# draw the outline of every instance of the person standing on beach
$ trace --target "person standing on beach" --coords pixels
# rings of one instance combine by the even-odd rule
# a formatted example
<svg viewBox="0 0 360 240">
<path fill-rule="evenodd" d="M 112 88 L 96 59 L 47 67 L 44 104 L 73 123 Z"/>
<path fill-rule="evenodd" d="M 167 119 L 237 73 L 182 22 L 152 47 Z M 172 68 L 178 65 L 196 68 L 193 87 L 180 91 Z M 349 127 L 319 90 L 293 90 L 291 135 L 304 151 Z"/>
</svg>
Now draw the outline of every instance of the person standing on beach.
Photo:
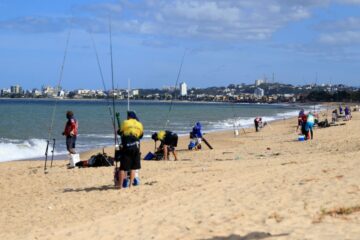
<svg viewBox="0 0 360 240">
<path fill-rule="evenodd" d="M 303 120 L 302 121 L 303 115 L 305 115 L 304 109 L 303 108 L 299 111 L 298 118 L 298 123 L 296 131 L 298 131 L 299 128 L 301 128 Z"/>
<path fill-rule="evenodd" d="M 345 116 L 345 120 L 348 121 L 351 119 L 351 111 L 349 107 L 347 105 L 344 110 Z"/>
<path fill-rule="evenodd" d="M 305 127 L 305 133 L 306 131 L 305 139 L 309 139 L 311 137 L 312 140 L 313 138 L 313 127 L 315 122 L 315 118 L 313 114 L 310 112 L 307 117 Z"/>
<path fill-rule="evenodd" d="M 254 123 L 256 132 L 260 131 L 259 130 L 260 125 L 262 120 L 260 117 L 256 117 L 254 120 Z"/>
<path fill-rule="evenodd" d="M 152 136 L 152 139 L 156 142 L 158 139 L 161 143 L 159 149 L 163 151 L 164 160 L 169 160 L 169 152 L 172 152 L 175 159 L 173 160 L 177 161 L 178 160 L 177 155 L 175 149 L 175 147 L 177 147 L 178 140 L 178 136 L 177 134 L 170 131 L 163 131 L 163 130 L 156 133 L 155 132 Z"/>
<path fill-rule="evenodd" d="M 306 130 L 307 116 L 305 113 L 304 113 L 301 118 L 301 131 L 302 135 L 306 136 L 305 137 L 306 140 L 308 133 Z"/>
<path fill-rule="evenodd" d="M 337 109 L 336 109 L 332 111 L 332 123 L 334 124 L 336 121 L 337 123 L 338 117 Z"/>
<path fill-rule="evenodd" d="M 67 120 L 64 131 L 62 134 L 66 137 L 66 144 L 67 150 L 70 154 L 74 154 L 76 153 L 75 148 L 78 131 L 78 122 L 74 117 L 74 115 L 72 111 L 67 111 L 66 116 Z"/>
<path fill-rule="evenodd" d="M 134 111 L 127 111 L 127 120 L 123 121 L 119 130 L 118 129 L 118 133 L 121 137 L 122 148 L 121 150 L 122 154 L 120 158 L 120 166 L 119 183 L 118 187 L 120 188 L 124 186 L 123 184 L 126 177 L 126 173 L 130 171 L 130 179 L 129 188 L 134 182 L 135 176 L 135 172 L 141 168 L 140 157 L 140 140 L 143 136 L 143 125 L 138 119 Z"/>
</svg>

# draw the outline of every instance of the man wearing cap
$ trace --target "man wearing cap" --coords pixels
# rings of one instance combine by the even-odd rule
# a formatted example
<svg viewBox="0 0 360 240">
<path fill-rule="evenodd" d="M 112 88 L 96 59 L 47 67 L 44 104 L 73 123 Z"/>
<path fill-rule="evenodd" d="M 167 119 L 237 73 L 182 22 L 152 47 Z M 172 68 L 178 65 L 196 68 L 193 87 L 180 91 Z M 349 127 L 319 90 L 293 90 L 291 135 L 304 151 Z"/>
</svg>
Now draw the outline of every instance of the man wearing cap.
<svg viewBox="0 0 360 240">
<path fill-rule="evenodd" d="M 70 154 L 74 154 L 76 153 L 75 148 L 78 131 L 78 122 L 74 117 L 74 113 L 71 111 L 67 111 L 66 116 L 66 117 L 68 121 L 66 122 L 64 130 L 62 134 L 63 135 L 66 137 L 66 145 L 67 149 Z"/>
<path fill-rule="evenodd" d="M 119 189 L 123 186 L 123 183 L 126 176 L 126 172 L 130 171 L 130 182 L 129 187 L 133 184 L 135 176 L 135 170 L 141 169 L 140 158 L 140 140 L 143 136 L 143 125 L 138 119 L 134 111 L 127 111 L 127 120 L 123 121 L 119 130 L 118 129 L 118 133 L 121 137 L 122 149 L 122 155 L 120 159 Z"/>
</svg>

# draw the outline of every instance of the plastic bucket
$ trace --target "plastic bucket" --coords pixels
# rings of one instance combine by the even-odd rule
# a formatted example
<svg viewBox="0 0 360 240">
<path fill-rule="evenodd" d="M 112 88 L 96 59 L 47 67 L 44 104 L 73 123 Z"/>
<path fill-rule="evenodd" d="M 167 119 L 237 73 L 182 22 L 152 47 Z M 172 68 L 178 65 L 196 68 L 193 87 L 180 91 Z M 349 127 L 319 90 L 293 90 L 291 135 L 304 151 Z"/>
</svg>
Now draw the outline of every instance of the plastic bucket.
<svg viewBox="0 0 360 240">
<path fill-rule="evenodd" d="M 70 167 L 75 167 L 76 163 L 80 162 L 80 155 L 78 154 L 70 154 Z"/>
</svg>

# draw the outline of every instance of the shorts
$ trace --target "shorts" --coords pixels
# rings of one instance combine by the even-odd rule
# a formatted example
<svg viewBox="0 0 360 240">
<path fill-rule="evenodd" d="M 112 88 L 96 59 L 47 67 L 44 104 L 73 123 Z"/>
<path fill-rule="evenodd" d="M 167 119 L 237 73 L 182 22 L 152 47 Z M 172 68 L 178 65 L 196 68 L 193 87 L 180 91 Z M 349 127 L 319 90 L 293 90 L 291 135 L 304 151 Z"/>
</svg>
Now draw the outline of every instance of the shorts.
<svg viewBox="0 0 360 240">
<path fill-rule="evenodd" d="M 140 159 L 140 151 L 138 147 L 134 146 L 134 147 L 125 148 L 122 150 L 122 154 L 120 160 L 120 170 L 127 171 L 140 169 L 141 168 Z"/>
<path fill-rule="evenodd" d="M 300 119 L 298 119 L 298 126 L 301 126 L 302 124 L 302 120 Z"/>
<path fill-rule="evenodd" d="M 76 141 L 77 137 L 75 136 L 66 136 L 66 146 L 68 151 L 70 151 L 70 149 L 75 149 Z"/>
<path fill-rule="evenodd" d="M 308 132 L 309 130 L 312 131 L 313 127 L 314 124 L 312 123 L 307 122 L 305 125 L 305 131 Z"/>
<path fill-rule="evenodd" d="M 164 144 L 169 146 L 173 148 L 176 147 L 177 147 L 178 142 L 178 138 L 177 134 L 168 134 L 166 137 L 165 135 Z"/>
</svg>

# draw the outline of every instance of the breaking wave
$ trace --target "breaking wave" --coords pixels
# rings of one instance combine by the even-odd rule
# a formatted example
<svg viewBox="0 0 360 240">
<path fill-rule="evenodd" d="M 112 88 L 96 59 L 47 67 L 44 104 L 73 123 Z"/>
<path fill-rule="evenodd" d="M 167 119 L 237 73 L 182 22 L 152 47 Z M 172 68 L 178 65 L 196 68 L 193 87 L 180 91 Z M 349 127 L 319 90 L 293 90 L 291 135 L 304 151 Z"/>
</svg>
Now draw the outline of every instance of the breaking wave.
<svg viewBox="0 0 360 240">
<path fill-rule="evenodd" d="M 32 158 L 43 157 L 45 153 L 46 145 L 47 144 L 46 140 L 40 139 L 18 140 L 0 138 L 0 162 L 8 161 L 13 160 L 30 159 Z M 63 154 L 55 151 L 55 155 Z M 49 149 L 49 155 L 51 152 Z"/>
</svg>

